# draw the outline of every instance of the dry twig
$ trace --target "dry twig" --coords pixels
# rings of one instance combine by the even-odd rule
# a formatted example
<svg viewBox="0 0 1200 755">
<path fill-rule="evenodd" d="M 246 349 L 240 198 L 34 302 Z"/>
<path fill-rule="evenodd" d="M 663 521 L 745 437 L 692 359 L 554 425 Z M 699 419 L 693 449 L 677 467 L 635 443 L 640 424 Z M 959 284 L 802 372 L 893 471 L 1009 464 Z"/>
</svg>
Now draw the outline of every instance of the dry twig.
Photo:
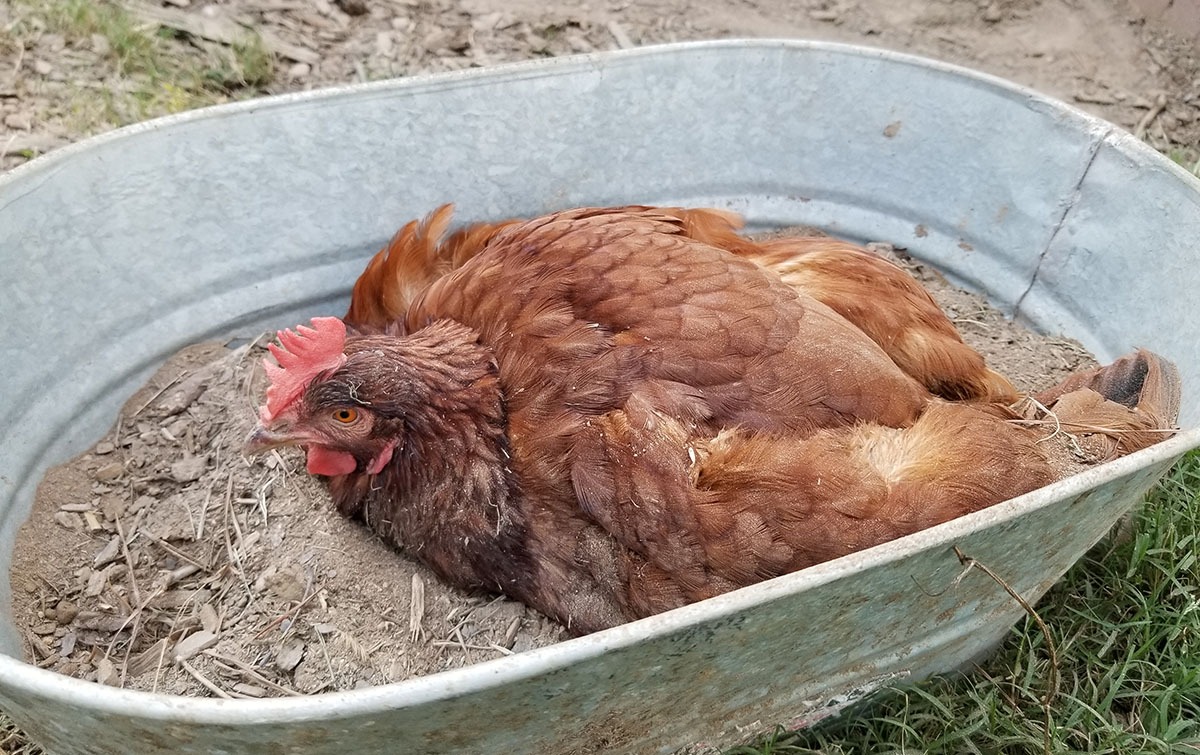
<svg viewBox="0 0 1200 755">
<path fill-rule="evenodd" d="M 955 580 L 953 584 L 958 584 L 972 568 L 977 568 L 993 580 L 1015 600 L 1035 622 L 1041 631 L 1047 644 L 1050 666 L 1047 676 L 1047 690 L 1041 701 L 1044 717 L 1043 743 L 1045 753 L 1049 755 L 1051 751 L 1052 703 L 1058 693 L 1060 668 L 1056 645 L 1047 625 L 1029 602 L 1024 599 L 1018 592 L 986 565 L 964 554 L 956 544 L 953 548 L 956 557 L 965 568 Z"/>
</svg>

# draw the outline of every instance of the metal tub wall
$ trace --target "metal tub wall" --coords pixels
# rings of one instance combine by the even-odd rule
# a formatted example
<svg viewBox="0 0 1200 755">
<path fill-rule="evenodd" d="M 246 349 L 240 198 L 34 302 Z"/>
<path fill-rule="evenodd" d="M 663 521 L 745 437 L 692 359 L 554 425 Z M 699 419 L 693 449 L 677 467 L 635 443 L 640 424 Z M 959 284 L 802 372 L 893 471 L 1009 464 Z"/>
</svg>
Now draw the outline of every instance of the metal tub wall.
<svg viewBox="0 0 1200 755">
<path fill-rule="evenodd" d="M 113 421 L 118 407 L 159 362 L 180 346 L 211 336 L 249 336 L 319 314 L 338 313 L 364 260 L 402 223 L 445 201 L 457 202 L 460 221 L 537 213 L 571 205 L 639 202 L 718 205 L 741 211 L 755 227 L 809 223 L 853 239 L 889 239 L 1040 327 L 1078 337 L 1103 360 L 1144 345 L 1177 361 L 1184 380 L 1183 426 L 1194 429 L 1200 416 L 1200 346 L 1177 326 L 1197 284 L 1200 194 L 1196 180 L 1114 127 L 1006 82 L 929 61 L 863 48 L 791 41 L 725 41 L 633 50 L 280 97 L 192 113 L 143 124 L 75 145 L 0 177 L 0 542 L 0 572 L 9 573 L 11 548 L 43 471 L 91 445 Z M 238 701 L 180 698 L 116 690 L 54 675 L 20 662 L 7 578 L 0 583 L 0 706 L 53 752 L 467 752 L 668 752 L 690 743 L 726 744 L 773 725 L 811 723 L 890 680 L 951 669 L 997 642 L 1022 611 L 996 584 L 976 572 L 946 591 L 961 569 L 951 547 L 984 561 L 1028 597 L 1040 596 L 1186 450 L 1200 445 L 1200 431 L 1189 429 L 1171 441 L 986 511 L 865 552 L 673 612 L 521 655 L 392 685 L 307 699 Z"/>
</svg>

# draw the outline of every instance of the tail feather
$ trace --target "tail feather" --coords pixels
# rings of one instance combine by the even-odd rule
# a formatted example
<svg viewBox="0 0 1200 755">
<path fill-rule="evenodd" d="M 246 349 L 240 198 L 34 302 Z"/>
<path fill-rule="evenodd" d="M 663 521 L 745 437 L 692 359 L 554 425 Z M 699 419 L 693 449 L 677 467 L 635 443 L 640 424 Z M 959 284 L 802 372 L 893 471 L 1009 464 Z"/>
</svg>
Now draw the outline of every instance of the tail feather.
<svg viewBox="0 0 1200 755">
<path fill-rule="evenodd" d="M 1141 450 L 1170 436 L 1176 430 L 1181 394 L 1181 383 L 1177 368 L 1168 360 L 1145 349 L 1139 350 L 1108 365 L 1072 375 L 1061 383 L 1034 396 L 1038 402 L 1049 409 L 1053 420 L 1065 431 L 1083 439 L 1107 459 Z"/>
<path fill-rule="evenodd" d="M 360 331 L 382 330 L 401 320 L 409 305 L 419 294 L 440 277 L 460 267 L 481 251 L 499 230 L 515 222 L 511 220 L 473 225 L 459 230 L 446 237 L 453 213 L 453 204 L 444 204 L 419 221 L 412 221 L 403 226 L 383 249 L 376 253 L 354 285 L 349 310 L 343 319 L 350 326 Z"/>
</svg>

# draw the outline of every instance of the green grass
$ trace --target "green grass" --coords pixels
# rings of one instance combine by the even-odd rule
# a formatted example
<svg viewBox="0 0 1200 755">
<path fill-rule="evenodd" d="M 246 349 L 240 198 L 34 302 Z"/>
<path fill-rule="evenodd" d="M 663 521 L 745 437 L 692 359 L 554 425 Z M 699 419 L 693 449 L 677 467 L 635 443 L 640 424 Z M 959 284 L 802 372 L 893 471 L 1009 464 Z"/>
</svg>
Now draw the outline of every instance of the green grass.
<svg viewBox="0 0 1200 755">
<path fill-rule="evenodd" d="M 249 31 L 235 44 L 224 46 L 196 40 L 174 30 L 143 22 L 118 5 L 100 0 L 14 0 L 18 18 L 11 35 L 26 47 L 33 47 L 44 32 L 61 34 L 70 48 L 94 52 L 100 43 L 99 61 L 106 75 L 105 86 L 81 89 L 65 100 L 65 112 L 46 114 L 62 117 L 74 131 L 93 133 L 152 118 L 222 102 L 265 94 L 275 75 L 275 59 L 258 34 Z"/>
<path fill-rule="evenodd" d="M 1153 491 L 1128 538 L 1110 538 L 1077 564 L 1036 608 L 1051 632 L 1059 661 L 1060 685 L 1050 707 L 1050 751 L 1056 753 L 1200 753 L 1200 453 L 1194 451 L 1173 469 Z M 1016 627 L 998 653 L 971 674 L 932 678 L 923 683 L 891 690 L 864 708 L 801 733 L 778 732 L 753 747 L 736 748 L 729 755 L 797 755 L 804 753 L 946 752 L 951 753 L 1044 753 L 1045 712 L 1041 704 L 1049 669 L 1046 641 L 1031 618 Z"/>
<path fill-rule="evenodd" d="M 1183 167 L 1194 175 L 1200 177 L 1200 148 L 1196 147 L 1176 147 L 1167 151 L 1166 155 L 1172 160 Z"/>
</svg>

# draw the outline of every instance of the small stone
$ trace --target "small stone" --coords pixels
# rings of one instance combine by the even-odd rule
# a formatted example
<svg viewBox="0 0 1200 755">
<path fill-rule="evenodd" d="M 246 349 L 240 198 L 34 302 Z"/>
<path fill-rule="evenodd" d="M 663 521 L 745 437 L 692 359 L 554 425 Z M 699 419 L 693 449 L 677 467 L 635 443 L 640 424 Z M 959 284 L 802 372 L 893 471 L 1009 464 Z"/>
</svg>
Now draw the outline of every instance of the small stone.
<svg viewBox="0 0 1200 755">
<path fill-rule="evenodd" d="M 262 580 L 263 585 L 267 592 L 281 599 L 288 601 L 298 601 L 303 599 L 305 594 L 304 584 L 301 576 L 295 567 L 285 568 L 272 572 L 264 572 Z"/>
<path fill-rule="evenodd" d="M 985 22 L 992 23 L 997 23 L 1003 19 L 1003 15 L 997 3 L 993 2 L 985 9 L 982 17 Z"/>
<path fill-rule="evenodd" d="M 376 33 L 375 48 L 376 54 L 382 57 L 390 57 L 394 49 L 394 43 L 391 33 L 384 31 Z"/>
<path fill-rule="evenodd" d="M 54 514 L 54 520 L 61 526 L 70 530 L 81 530 L 83 527 L 83 520 L 78 514 L 71 512 L 59 511 Z"/>
<path fill-rule="evenodd" d="M 534 647 L 534 639 L 531 635 L 521 634 L 514 639 L 511 649 L 514 653 L 523 653 L 533 649 Z"/>
<path fill-rule="evenodd" d="M 168 392 L 158 403 L 158 408 L 167 416 L 173 416 L 182 412 L 193 404 L 207 388 L 208 375 L 204 374 L 195 374 L 184 380 Z M 143 432 L 150 430 L 149 426 L 143 427 L 139 424 L 139 430 Z"/>
<path fill-rule="evenodd" d="M 191 423 L 186 418 L 181 418 L 176 420 L 166 427 L 167 432 L 176 439 L 182 438 L 186 435 Z"/>
<path fill-rule="evenodd" d="M 328 635 L 336 631 L 337 627 L 331 623 L 317 623 L 313 625 L 313 629 L 321 635 Z"/>
<path fill-rule="evenodd" d="M 124 468 L 122 464 L 118 462 L 112 462 L 97 469 L 94 473 L 94 478 L 101 482 L 112 482 L 120 478 L 124 472 Z"/>
<path fill-rule="evenodd" d="M 211 603 L 205 602 L 199 607 L 198 614 L 202 626 L 205 631 L 215 634 L 219 632 L 220 624 L 220 618 Z"/>
<path fill-rule="evenodd" d="M 302 80 L 308 77 L 311 72 L 311 67 L 308 63 L 296 63 L 288 69 L 288 77 L 294 80 Z"/>
<path fill-rule="evenodd" d="M 136 514 L 140 511 L 149 507 L 153 507 L 157 500 L 152 495 L 142 495 L 133 501 L 128 511 L 129 514 Z"/>
<path fill-rule="evenodd" d="M 92 34 L 90 37 L 90 44 L 93 51 L 98 55 L 103 56 L 108 54 L 112 50 L 108 40 L 103 34 Z"/>
<path fill-rule="evenodd" d="M 171 464 L 170 469 L 170 477 L 181 484 L 195 481 L 203 475 L 207 468 L 208 456 L 193 456 L 182 459 Z"/>
<path fill-rule="evenodd" d="M 10 129 L 24 131 L 30 131 L 32 127 L 32 119 L 27 113 L 10 113 L 4 117 L 4 125 Z"/>
<path fill-rule="evenodd" d="M 49 75 L 54 70 L 51 64 L 43 60 L 38 59 L 32 62 L 32 66 L 35 72 L 40 75 L 45 76 Z"/>
<path fill-rule="evenodd" d="M 126 501 L 118 497 L 113 496 L 102 499 L 100 508 L 102 513 L 106 520 L 113 521 L 120 517 L 125 515 L 127 507 Z"/>
<path fill-rule="evenodd" d="M 284 644 L 277 653 L 275 661 L 276 667 L 285 672 L 292 672 L 302 659 L 305 648 L 305 644 L 302 641 L 294 639 Z"/>
<path fill-rule="evenodd" d="M 66 600 L 62 600 L 55 606 L 55 619 L 61 625 L 66 625 L 71 623 L 78 613 L 78 607 L 73 603 Z"/>
<path fill-rule="evenodd" d="M 39 46 L 47 49 L 52 52 L 58 52 L 64 49 L 66 45 L 65 35 L 57 33 L 46 33 L 41 35 L 38 41 Z"/>
<path fill-rule="evenodd" d="M 120 682 L 119 675 L 114 663 L 107 658 L 102 658 L 97 662 L 96 669 L 96 682 L 110 686 L 119 686 Z"/>
</svg>

